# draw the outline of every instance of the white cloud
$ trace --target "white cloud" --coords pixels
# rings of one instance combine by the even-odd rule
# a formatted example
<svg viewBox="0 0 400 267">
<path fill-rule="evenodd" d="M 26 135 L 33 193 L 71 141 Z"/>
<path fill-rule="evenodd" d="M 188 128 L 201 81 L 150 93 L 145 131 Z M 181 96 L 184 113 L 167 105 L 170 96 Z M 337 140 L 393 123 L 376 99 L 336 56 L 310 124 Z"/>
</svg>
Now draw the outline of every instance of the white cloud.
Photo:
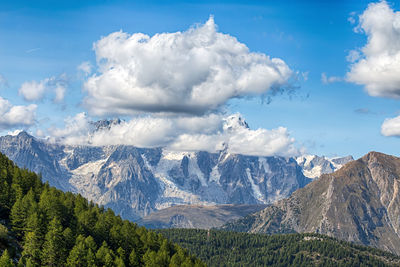
<svg viewBox="0 0 400 267">
<path fill-rule="evenodd" d="M 77 68 L 79 71 L 83 72 L 84 75 L 87 76 L 91 74 L 92 72 L 92 68 L 93 68 L 92 64 L 88 61 L 84 61 L 86 62 L 82 62 Z"/>
<path fill-rule="evenodd" d="M 13 131 L 9 131 L 7 134 L 7 135 L 16 136 L 24 130 L 18 129 L 17 129 Z"/>
<path fill-rule="evenodd" d="M 93 125 L 83 112 L 72 118 L 67 118 L 65 129 L 48 129 L 53 141 L 60 141 L 67 144 L 94 145 L 117 145 L 122 144 L 140 147 L 165 147 L 171 150 L 186 151 L 204 151 L 215 152 L 225 148 L 231 153 L 260 156 L 270 156 L 274 155 L 291 156 L 298 154 L 298 150 L 294 146 L 294 140 L 283 127 L 271 130 L 261 129 L 251 130 L 241 118 L 239 113 L 226 117 L 216 114 L 212 114 L 204 116 L 178 117 L 157 117 L 151 116 L 135 118 L 128 122 L 122 122 L 94 132 Z"/>
<path fill-rule="evenodd" d="M 371 3 L 359 18 L 358 32 L 363 32 L 368 36 L 368 40 L 365 46 L 360 49 L 358 58 L 350 56 L 354 61 L 347 75 L 347 80 L 365 86 L 366 91 L 372 96 L 396 98 L 400 98 L 400 12 L 393 10 L 385 0 L 377 3 Z"/>
<path fill-rule="evenodd" d="M 350 50 L 349 54 L 346 56 L 346 60 L 351 63 L 353 63 L 357 61 L 361 56 L 359 51 L 357 50 Z"/>
<path fill-rule="evenodd" d="M 27 101 L 36 101 L 42 99 L 45 93 L 47 85 L 46 85 L 49 79 L 45 79 L 39 82 L 35 81 L 24 82 L 21 86 L 19 90 L 19 94 Z"/>
<path fill-rule="evenodd" d="M 54 97 L 53 98 L 54 102 L 59 102 L 63 101 L 68 84 L 67 75 L 64 73 L 57 77 L 53 76 L 49 78 L 44 79 L 40 81 L 32 81 L 24 82 L 21 86 L 19 90 L 19 94 L 24 98 L 24 100 L 32 102 L 33 101 L 38 101 L 44 98 L 46 93 L 50 91 L 54 93 Z"/>
<path fill-rule="evenodd" d="M 35 124 L 35 114 L 37 106 L 33 104 L 26 106 L 19 106 L 21 105 L 14 106 L 7 100 L 1 97 L 0 98 L 0 129 L 6 129 L 15 127 L 20 126 L 29 126 Z"/>
<path fill-rule="evenodd" d="M 327 84 L 332 83 L 339 82 L 343 80 L 343 78 L 336 76 L 329 76 L 329 77 L 325 74 L 327 73 L 322 73 L 321 76 L 321 80 L 323 84 Z"/>
<path fill-rule="evenodd" d="M 351 12 L 349 18 L 348 16 L 348 20 L 351 24 L 355 24 L 356 22 L 356 18 L 355 17 L 356 13 L 355 12 Z"/>
<path fill-rule="evenodd" d="M 54 102 L 58 103 L 63 101 L 64 99 L 68 84 L 68 78 L 66 74 L 64 73 L 57 77 L 58 78 L 54 77 L 50 78 L 50 80 L 48 84 L 49 88 L 54 90 L 54 99 L 53 97 Z"/>
<path fill-rule="evenodd" d="M 151 37 L 141 33 L 130 34 L 122 32 L 115 32 L 101 39 L 93 45 L 97 59 L 97 73 L 89 77 L 84 86 L 88 95 L 84 101 L 90 112 L 95 115 L 131 115 L 144 112 L 151 113 L 184 114 L 203 114 L 219 108 L 232 98 L 264 94 L 267 90 L 280 89 L 286 85 L 293 72 L 284 61 L 278 58 L 273 58 L 261 53 L 253 53 L 242 43 L 232 36 L 218 32 L 212 16 L 206 23 L 183 32 L 165 33 L 157 34 Z"/>
<path fill-rule="evenodd" d="M 385 119 L 381 127 L 381 131 L 382 135 L 387 136 L 396 136 L 400 137 L 400 116 L 398 116 L 394 118 Z"/>
</svg>

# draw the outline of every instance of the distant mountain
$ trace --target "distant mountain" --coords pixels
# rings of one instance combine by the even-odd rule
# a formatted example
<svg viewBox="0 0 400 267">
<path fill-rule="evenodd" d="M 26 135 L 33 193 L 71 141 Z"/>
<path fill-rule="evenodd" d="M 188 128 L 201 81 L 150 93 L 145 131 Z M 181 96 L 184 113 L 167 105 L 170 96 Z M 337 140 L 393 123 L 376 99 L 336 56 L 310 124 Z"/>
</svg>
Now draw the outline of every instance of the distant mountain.
<svg viewBox="0 0 400 267">
<path fill-rule="evenodd" d="M 296 158 L 297 162 L 302 169 L 303 173 L 306 177 L 314 179 L 319 177 L 323 174 L 333 173 L 335 171 L 341 168 L 345 164 L 355 159 L 351 156 L 331 158 L 327 158 L 323 156 L 322 157 L 314 155 L 305 155 Z"/>
<path fill-rule="evenodd" d="M 15 136 L 7 135 L 0 138 L 0 151 L 6 155 L 20 166 L 42 174 L 43 180 L 65 191 L 78 192 L 88 199 L 112 209 L 124 218 L 136 220 L 153 212 L 176 205 L 203 205 L 234 204 L 269 204 L 289 196 L 294 191 L 307 185 L 311 180 L 303 175 L 303 171 L 294 158 L 245 156 L 221 151 L 217 153 L 199 152 L 174 152 L 159 148 L 148 149 L 122 145 L 118 146 L 69 146 L 51 142 L 33 137 L 24 131 Z M 93 123 L 94 131 L 110 127 L 110 125 L 120 124 L 120 119 L 109 121 L 101 121 Z M 245 121 L 238 119 L 228 123 L 228 127 L 248 127 Z"/>
<path fill-rule="evenodd" d="M 10 157 L 18 165 L 42 174 L 44 180 L 61 189 L 80 193 L 88 199 L 111 208 L 124 218 L 136 220 L 157 210 L 180 204 L 210 205 L 223 204 L 267 204 L 289 196 L 293 191 L 306 185 L 311 180 L 303 175 L 301 169 L 293 158 L 273 157 L 257 157 L 232 154 L 222 151 L 218 153 L 198 152 L 172 152 L 161 148 L 147 149 L 121 145 L 97 147 L 93 146 L 67 146 L 48 142 L 31 136 L 24 131 L 17 135 L 0 137 L 0 151 Z M 108 123 L 101 122 L 99 127 L 107 127 Z"/>
<path fill-rule="evenodd" d="M 326 234 L 340 239 L 384 249 L 400 255 L 400 158 L 375 152 L 371 152 L 358 160 L 349 162 L 339 170 L 331 174 L 325 174 L 305 187 L 294 192 L 290 198 L 279 201 L 259 212 L 248 216 L 224 227 L 224 229 L 257 233 L 275 233 L 312 232 Z"/>
<path fill-rule="evenodd" d="M 138 225 L 142 225 L 148 228 L 156 228 L 160 229 L 165 228 L 186 228 L 207 229 L 219 227 L 226 223 L 243 217 L 247 215 L 264 209 L 267 206 L 262 204 L 256 205 L 234 205 L 217 205 L 211 206 L 189 205 L 178 205 L 158 211 L 154 212 L 138 221 Z"/>
</svg>

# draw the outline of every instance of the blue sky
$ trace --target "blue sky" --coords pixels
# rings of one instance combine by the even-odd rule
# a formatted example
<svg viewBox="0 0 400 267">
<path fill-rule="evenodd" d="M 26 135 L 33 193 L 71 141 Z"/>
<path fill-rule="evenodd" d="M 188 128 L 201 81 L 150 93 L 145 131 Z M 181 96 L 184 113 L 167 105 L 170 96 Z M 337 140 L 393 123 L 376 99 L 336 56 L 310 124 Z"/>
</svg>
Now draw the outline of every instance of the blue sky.
<svg viewBox="0 0 400 267">
<path fill-rule="evenodd" d="M 254 130 L 259 128 L 274 129 L 281 126 L 286 128 L 291 137 L 297 141 L 293 144 L 298 150 L 306 149 L 307 153 L 331 156 L 352 154 L 356 158 L 372 150 L 398 155 L 398 139 L 395 133 L 385 137 L 381 132 L 381 126 L 385 119 L 398 116 L 399 104 L 397 97 L 373 97 L 365 90 L 365 85 L 347 81 L 325 83 L 320 79 L 323 73 L 343 79 L 350 70 L 351 64 L 346 58 L 350 51 L 364 47 L 367 43 L 367 33 L 353 31 L 358 23 L 358 18 L 367 8 L 370 1 L 201 1 L 101 1 L 0 1 L 0 75 L 7 81 L 2 83 L 0 96 L 13 105 L 37 105 L 36 114 L 33 125 L 3 124 L 2 134 L 17 129 L 26 129 L 36 134 L 38 129 L 46 135 L 49 128 L 62 128 L 66 117 L 72 117 L 81 112 L 89 113 L 90 119 L 113 118 L 115 114 L 94 114 L 84 103 L 86 92 L 81 90 L 88 77 L 77 69 L 82 62 L 90 62 L 96 72 L 96 53 L 93 49 L 93 44 L 111 33 L 121 31 L 131 34 L 142 33 L 152 36 L 157 33 L 185 31 L 197 24 L 202 25 L 213 15 L 219 32 L 235 37 L 241 43 L 246 45 L 251 51 L 282 59 L 296 75 L 298 80 L 290 83 L 295 90 L 272 96 L 269 101 L 259 96 L 251 97 L 244 95 L 239 98 L 230 98 L 224 103 L 222 108 L 226 114 L 240 113 Z M 65 97 L 56 103 L 50 89 L 39 99 L 28 101 L 19 92 L 24 82 L 41 81 L 52 77 L 56 81 L 65 80 Z M 400 2 L 388 1 L 387 5 L 395 11 L 400 9 Z M 132 115 L 120 114 L 125 120 L 130 120 Z M 145 116 L 147 112 L 142 112 L 136 116 Z"/>
</svg>

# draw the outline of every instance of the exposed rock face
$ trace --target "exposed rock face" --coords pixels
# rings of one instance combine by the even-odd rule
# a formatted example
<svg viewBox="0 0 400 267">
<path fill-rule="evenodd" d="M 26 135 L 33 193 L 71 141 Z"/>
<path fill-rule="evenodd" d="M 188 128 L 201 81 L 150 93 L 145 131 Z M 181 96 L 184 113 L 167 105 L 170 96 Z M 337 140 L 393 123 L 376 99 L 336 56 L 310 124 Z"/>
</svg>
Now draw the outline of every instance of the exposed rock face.
<svg viewBox="0 0 400 267">
<path fill-rule="evenodd" d="M 216 205 L 210 206 L 188 205 L 178 205 L 158 211 L 154 212 L 138 221 L 138 224 L 145 226 L 147 228 L 186 228 L 207 229 L 219 227 L 226 223 L 243 217 L 247 215 L 264 209 L 267 206 L 262 204 L 256 205 L 234 205 Z"/>
<path fill-rule="evenodd" d="M 61 189 L 80 193 L 88 199 L 105 206 L 113 208 L 115 212 L 128 219 L 135 220 L 147 215 L 154 211 L 180 204 L 212 205 L 223 204 L 268 204 L 287 197 L 294 191 L 307 185 L 311 180 L 303 175 L 301 168 L 293 158 L 271 157 L 260 157 L 232 154 L 222 151 L 218 153 L 198 152 L 172 152 L 160 148 L 146 149 L 129 146 L 66 146 L 58 144 L 52 144 L 40 139 L 37 139 L 22 131 L 19 135 L 0 137 L 0 151 L 5 154 L 18 165 L 43 174 L 43 180 Z M 99 122 L 96 128 L 109 127 L 109 123 Z M 110 123 L 119 123 L 117 120 Z"/>
<path fill-rule="evenodd" d="M 350 162 L 334 173 L 323 175 L 304 188 L 293 193 L 291 197 L 273 204 L 260 212 L 250 215 L 231 224 L 226 225 L 225 228 L 232 230 L 267 233 L 312 232 L 326 234 L 340 239 L 373 246 L 400 254 L 400 158 L 395 157 L 375 152 L 371 152 L 358 160 Z"/>
</svg>

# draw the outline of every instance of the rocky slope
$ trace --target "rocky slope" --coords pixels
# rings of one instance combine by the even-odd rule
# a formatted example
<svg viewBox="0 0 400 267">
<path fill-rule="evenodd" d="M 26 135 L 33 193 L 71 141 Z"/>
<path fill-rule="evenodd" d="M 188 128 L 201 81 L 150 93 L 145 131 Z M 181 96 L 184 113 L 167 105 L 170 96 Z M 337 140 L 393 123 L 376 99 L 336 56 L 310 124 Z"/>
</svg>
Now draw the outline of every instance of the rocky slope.
<svg viewBox="0 0 400 267">
<path fill-rule="evenodd" d="M 311 180 L 303 175 L 302 169 L 293 158 L 271 157 L 259 157 L 230 154 L 224 151 L 218 153 L 198 152 L 173 152 L 159 148 L 147 149 L 130 146 L 67 146 L 35 138 L 24 132 L 15 136 L 11 135 L 0 137 L 0 151 L 6 155 L 20 166 L 42 174 L 44 180 L 61 189 L 76 192 L 93 201 L 111 208 L 124 218 L 135 220 L 147 215 L 154 211 L 180 204 L 185 205 L 250 204 L 268 204 L 287 197 L 294 191 L 307 185 Z M 94 122 L 94 129 L 108 127 L 119 122 L 119 120 Z"/>
<path fill-rule="evenodd" d="M 305 187 L 294 192 L 290 198 L 278 202 L 257 213 L 248 216 L 224 227 L 230 230 L 264 233 L 312 232 L 326 234 L 344 240 L 376 247 L 400 254 L 400 158 L 375 152 L 371 152 L 361 158 L 347 164 L 339 170 L 331 174 L 325 174 Z"/>
<path fill-rule="evenodd" d="M 215 205 L 211 206 L 189 205 L 178 205 L 158 211 L 154 212 L 138 221 L 138 225 L 142 225 L 148 228 L 155 228 L 159 229 L 166 228 L 186 228 L 207 229 L 219 227 L 226 223 L 243 217 L 247 215 L 264 209 L 267 206 L 262 204 L 256 205 L 248 205 L 240 204 L 238 205 Z"/>
</svg>

